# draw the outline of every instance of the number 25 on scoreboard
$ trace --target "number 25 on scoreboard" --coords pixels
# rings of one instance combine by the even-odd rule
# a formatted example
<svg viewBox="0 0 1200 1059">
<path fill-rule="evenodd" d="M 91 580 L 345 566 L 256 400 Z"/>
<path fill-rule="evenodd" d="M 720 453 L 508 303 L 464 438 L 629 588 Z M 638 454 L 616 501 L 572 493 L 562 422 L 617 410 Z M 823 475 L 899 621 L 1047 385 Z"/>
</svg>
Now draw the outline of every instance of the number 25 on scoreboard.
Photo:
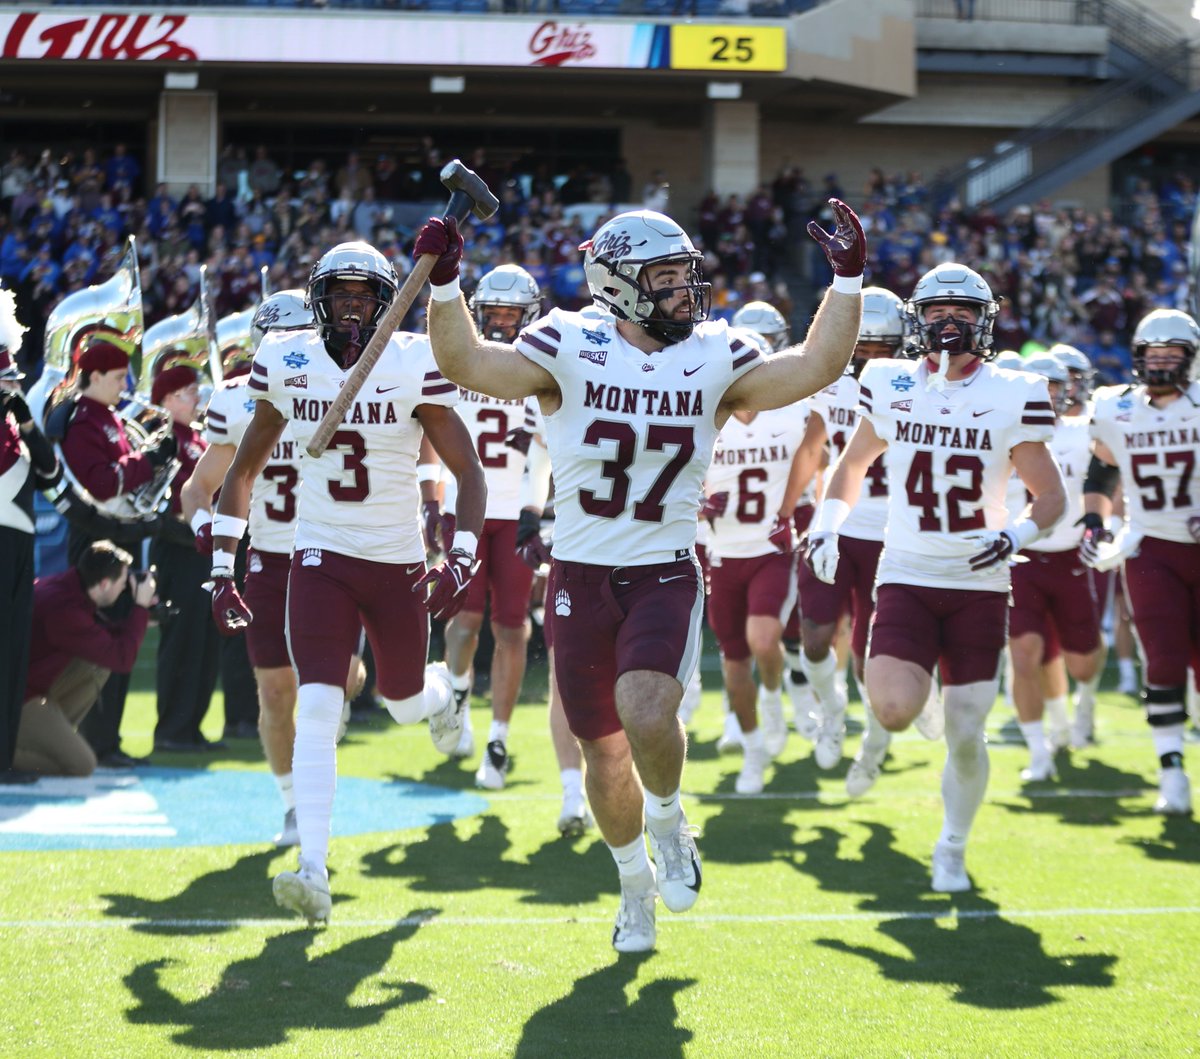
<svg viewBox="0 0 1200 1059">
<path fill-rule="evenodd" d="M 779 72 L 786 69 L 786 31 L 781 27 L 762 27 L 703 25 L 672 25 L 671 30 L 671 68 L 676 69 Z"/>
</svg>

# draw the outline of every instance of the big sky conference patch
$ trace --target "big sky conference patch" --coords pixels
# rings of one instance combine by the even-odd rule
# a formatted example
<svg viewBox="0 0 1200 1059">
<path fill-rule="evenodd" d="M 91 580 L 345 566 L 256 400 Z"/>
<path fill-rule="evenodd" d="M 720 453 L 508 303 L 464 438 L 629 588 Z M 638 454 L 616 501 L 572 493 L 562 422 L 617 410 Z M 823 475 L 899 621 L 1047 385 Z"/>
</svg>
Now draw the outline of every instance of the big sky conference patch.
<svg viewBox="0 0 1200 1059">
<path fill-rule="evenodd" d="M 99 770 L 87 779 L 46 777 L 30 785 L 0 787 L 0 851 L 150 848 L 269 843 L 282 819 L 282 803 L 273 780 L 263 772 L 182 769 L 150 767 L 127 771 Z M 332 819 L 333 836 L 420 828 L 480 813 L 488 803 L 476 794 L 410 782 L 339 777 Z"/>
</svg>

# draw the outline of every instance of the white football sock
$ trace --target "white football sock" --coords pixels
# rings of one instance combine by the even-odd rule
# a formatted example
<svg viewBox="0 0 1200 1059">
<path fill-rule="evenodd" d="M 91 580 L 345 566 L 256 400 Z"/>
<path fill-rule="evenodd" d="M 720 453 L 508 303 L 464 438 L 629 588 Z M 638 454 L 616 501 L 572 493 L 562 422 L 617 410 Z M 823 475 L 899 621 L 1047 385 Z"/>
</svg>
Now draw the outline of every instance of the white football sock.
<svg viewBox="0 0 1200 1059">
<path fill-rule="evenodd" d="M 834 717 L 839 711 L 841 704 L 837 694 L 836 681 L 838 666 L 836 655 L 831 649 L 822 660 L 816 661 L 811 660 L 806 653 L 801 656 L 801 666 L 817 698 L 820 712 L 824 717 Z"/>
<path fill-rule="evenodd" d="M 308 866 L 323 870 L 328 856 L 332 807 L 336 784 L 336 736 L 342 710 L 344 689 L 334 685 L 306 684 L 299 687 L 293 762 L 294 785 L 301 858 Z"/>
<path fill-rule="evenodd" d="M 986 719 L 997 694 L 998 682 L 994 680 L 943 688 L 946 724 L 945 731 L 948 753 L 942 780 L 942 792 L 944 804 L 944 821 L 941 837 L 947 841 L 965 843 L 977 811 L 984 798 L 989 776 L 989 761 L 984 734 Z"/>
<path fill-rule="evenodd" d="M 276 775 L 273 777 L 276 783 L 285 807 L 285 811 L 289 811 L 295 809 L 296 801 L 293 778 L 293 773 L 289 772 L 282 775 Z"/>
</svg>

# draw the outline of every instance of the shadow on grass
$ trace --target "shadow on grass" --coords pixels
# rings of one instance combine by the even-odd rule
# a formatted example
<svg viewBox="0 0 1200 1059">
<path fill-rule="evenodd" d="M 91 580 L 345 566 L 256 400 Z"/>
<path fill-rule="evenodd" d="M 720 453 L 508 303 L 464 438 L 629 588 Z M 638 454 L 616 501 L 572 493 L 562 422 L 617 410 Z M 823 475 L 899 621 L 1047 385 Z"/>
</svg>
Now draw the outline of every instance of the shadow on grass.
<svg viewBox="0 0 1200 1059">
<path fill-rule="evenodd" d="M 558 837 L 548 841 L 523 860 L 505 859 L 511 845 L 507 826 L 496 816 L 481 816 L 477 832 L 464 839 L 452 822 L 431 825 L 412 843 L 399 843 L 362 856 L 362 874 L 368 878 L 405 879 L 412 890 L 441 893 L 495 889 L 519 893 L 522 903 L 568 905 L 584 903 L 611 896 L 614 890 L 613 860 L 602 841 L 592 841 L 584 850 Z"/>
<path fill-rule="evenodd" d="M 140 964 L 123 979 L 136 1004 L 126 1012 L 130 1024 L 171 1027 L 171 1041 L 205 1053 L 267 1048 L 285 1043 L 294 1030 L 357 1030 L 378 1024 L 393 1008 L 430 999 L 432 992 L 426 985 L 409 981 L 375 981 L 391 958 L 395 945 L 410 938 L 441 910 L 418 908 L 388 930 L 355 940 L 311 959 L 308 952 L 316 932 L 312 929 L 289 931 L 267 938 L 259 954 L 230 964 L 206 994 L 192 1001 L 179 998 L 163 984 L 164 973 L 180 961 L 162 958 Z M 368 1003 L 351 1003 L 351 996 L 365 985 L 371 994 L 385 997 Z"/>
<path fill-rule="evenodd" d="M 109 903 L 103 914 L 111 917 L 144 920 L 133 927 L 137 932 L 163 934 L 216 933 L 235 929 L 237 919 L 257 919 L 278 914 L 271 892 L 270 882 L 272 861 L 285 851 L 272 850 L 246 854 L 228 867 L 198 875 L 178 894 L 159 899 L 145 898 L 132 894 L 104 894 L 100 896 Z M 340 900 L 335 894 L 334 904 Z"/>
<path fill-rule="evenodd" d="M 878 823 L 862 824 L 869 834 L 855 857 L 841 856 L 842 833 L 829 827 L 818 828 L 815 839 L 797 846 L 795 869 L 813 877 L 825 892 L 862 895 L 857 907 L 865 911 L 884 913 L 906 904 L 909 908 L 879 922 L 878 931 L 909 951 L 907 956 L 834 938 L 816 939 L 816 943 L 832 950 L 874 960 L 883 976 L 893 981 L 943 985 L 951 988 L 953 1001 L 986 1009 L 1019 1010 L 1058 1002 L 1052 989 L 1083 986 L 1107 988 L 1116 984 L 1112 969 L 1118 957 L 1108 954 L 1051 955 L 1044 950 L 1040 934 L 1021 923 L 1003 919 L 999 905 L 976 894 L 946 895 L 929 893 L 929 870 L 923 863 L 895 849 L 893 829 Z"/>
<path fill-rule="evenodd" d="M 677 1025 L 678 1013 L 676 994 L 696 983 L 696 979 L 664 978 L 646 983 L 631 1002 L 626 996 L 627 987 L 637 979 L 638 970 L 651 953 L 619 955 L 613 964 L 578 979 L 570 993 L 535 1012 L 525 1025 L 513 1059 L 559 1059 L 564 1056 L 584 1054 L 584 1048 L 594 1049 L 595 1054 L 630 1057 L 644 1056 L 656 1059 L 683 1059 L 685 1045 L 694 1038 L 691 1030 Z"/>
<path fill-rule="evenodd" d="M 1125 837 L 1120 840 L 1123 844 L 1139 849 L 1151 860 L 1168 861 L 1191 864 L 1200 864 L 1200 825 L 1192 817 L 1176 816 L 1162 817 L 1162 830 L 1158 839 Z"/>
<path fill-rule="evenodd" d="M 1114 826 L 1127 817 L 1140 815 L 1140 810 L 1122 805 L 1121 798 L 1141 798 L 1148 785 L 1144 775 L 1118 768 L 1090 757 L 1081 765 L 1076 765 L 1068 753 L 1059 753 L 1056 758 L 1059 782 L 1025 783 L 1023 789 L 1029 793 L 1028 803 L 997 801 L 1006 811 L 1019 815 L 1033 814 L 1056 817 L 1063 823 L 1079 826 Z M 1088 797 L 1075 792 L 1096 791 L 1096 797 Z"/>
</svg>

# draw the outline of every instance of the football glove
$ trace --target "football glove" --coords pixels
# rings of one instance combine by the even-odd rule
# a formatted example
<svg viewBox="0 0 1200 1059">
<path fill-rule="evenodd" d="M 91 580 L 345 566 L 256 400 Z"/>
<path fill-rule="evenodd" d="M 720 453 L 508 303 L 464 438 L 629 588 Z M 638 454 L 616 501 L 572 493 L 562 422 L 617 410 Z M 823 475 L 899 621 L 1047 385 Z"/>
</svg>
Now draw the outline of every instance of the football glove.
<svg viewBox="0 0 1200 1059">
<path fill-rule="evenodd" d="M 1016 552 L 1016 542 L 1013 536 L 1005 530 L 985 534 L 973 535 L 972 539 L 985 546 L 981 551 L 971 556 L 968 561 L 971 571 L 980 571 L 1006 561 Z"/>
<path fill-rule="evenodd" d="M 1094 512 L 1085 514 L 1080 522 L 1084 527 L 1084 532 L 1079 545 L 1079 556 L 1087 566 L 1095 566 L 1100 560 L 1104 545 L 1112 543 L 1113 535 L 1108 529 L 1102 516 Z"/>
<path fill-rule="evenodd" d="M 832 210 L 835 224 L 833 233 L 827 232 L 814 220 L 807 225 L 808 234 L 820 245 L 836 275 L 846 277 L 862 277 L 866 258 L 866 241 L 860 220 L 851 208 L 837 198 L 831 198 L 827 201 Z"/>
<path fill-rule="evenodd" d="M 194 533 L 194 545 L 198 553 L 203 556 L 211 556 L 213 548 L 212 525 L 211 521 L 202 526 Z"/>
<path fill-rule="evenodd" d="M 817 578 L 827 584 L 835 584 L 840 555 L 839 550 L 839 538 L 837 534 L 826 532 L 808 533 L 804 550 L 804 560 Z"/>
<path fill-rule="evenodd" d="M 241 596 L 231 572 L 224 574 L 214 574 L 212 581 L 212 611 L 218 630 L 223 636 L 232 637 L 244 631 L 253 620 L 253 615 Z"/>
<path fill-rule="evenodd" d="M 712 526 L 716 519 L 724 515 L 727 508 L 730 494 L 727 490 L 707 495 L 703 500 L 700 511 L 700 516 L 706 519 Z"/>
<path fill-rule="evenodd" d="M 414 244 L 414 258 L 426 255 L 437 255 L 437 260 L 429 275 L 429 281 L 432 285 L 441 286 L 452 282 L 459 277 L 459 265 L 464 249 L 464 240 L 458 231 L 456 219 L 450 216 L 444 219 L 431 217 L 421 230 Z"/>
<path fill-rule="evenodd" d="M 504 444 L 522 454 L 528 454 L 533 435 L 530 431 L 522 427 L 515 427 L 506 434 Z"/>
<path fill-rule="evenodd" d="M 792 521 L 781 514 L 776 516 L 768 536 L 769 541 L 780 553 L 789 554 L 795 549 L 795 541 Z"/>
<path fill-rule="evenodd" d="M 525 564 L 535 571 L 551 561 L 550 551 L 540 533 L 540 517 L 532 510 L 521 510 L 519 517 L 515 543 L 517 552 Z"/>
<path fill-rule="evenodd" d="M 480 564 L 478 559 L 461 549 L 451 549 L 445 560 L 426 573 L 413 587 L 413 591 L 421 593 L 426 607 L 432 617 L 441 620 L 447 620 L 459 612 L 467 601 L 467 589 Z"/>
</svg>

